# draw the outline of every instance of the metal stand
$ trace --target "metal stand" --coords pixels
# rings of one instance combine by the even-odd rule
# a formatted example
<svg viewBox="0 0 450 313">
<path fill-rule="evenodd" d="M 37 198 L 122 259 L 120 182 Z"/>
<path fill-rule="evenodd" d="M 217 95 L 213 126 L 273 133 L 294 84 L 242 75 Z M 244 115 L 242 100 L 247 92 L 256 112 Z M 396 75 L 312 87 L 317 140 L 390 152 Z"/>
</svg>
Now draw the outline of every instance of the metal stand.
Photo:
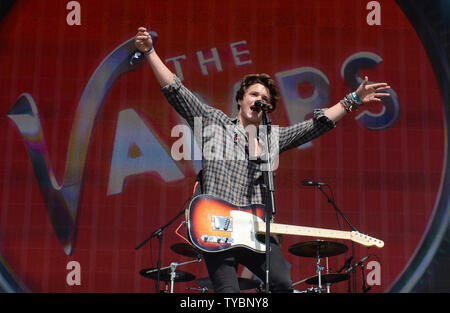
<svg viewBox="0 0 450 313">
<path fill-rule="evenodd" d="M 266 171 L 263 171 L 263 175 L 266 193 L 266 198 L 265 202 L 266 210 L 266 216 L 265 220 L 266 224 L 265 242 L 266 250 L 265 252 L 266 256 L 266 267 L 265 288 L 265 292 L 268 293 L 270 292 L 270 232 L 270 226 L 273 216 L 276 212 L 274 194 L 275 190 L 274 183 L 274 176 L 272 168 L 272 161 L 270 148 L 271 148 L 270 136 L 271 132 L 271 121 L 267 115 L 267 111 L 263 110 L 263 123 L 267 128 L 267 132 L 265 132 L 265 142 L 267 146 L 267 163 L 268 167 Z"/>
<path fill-rule="evenodd" d="M 323 269 L 323 268 L 320 263 L 321 260 L 320 255 L 320 249 L 318 249 L 316 259 L 316 272 L 318 276 L 318 286 L 319 292 L 320 294 L 322 290 L 321 277 L 321 272 Z"/>
<path fill-rule="evenodd" d="M 165 225 L 156 230 L 146 239 L 135 248 L 135 251 L 139 249 L 152 238 L 156 236 L 157 236 L 159 240 L 159 244 L 158 259 L 157 264 L 158 276 L 157 281 L 156 292 L 159 293 L 160 281 L 161 260 L 162 246 L 163 234 L 163 230 L 170 225 L 179 217 L 185 212 L 185 208 L 184 210 L 185 204 L 192 198 L 189 198 L 185 203 L 182 210 L 171 220 Z"/>
<path fill-rule="evenodd" d="M 326 274 L 329 274 L 328 257 L 327 256 L 326 259 Z M 330 293 L 330 288 L 331 284 L 330 283 L 326 283 L 326 287 L 327 293 Z"/>
<path fill-rule="evenodd" d="M 157 271 L 159 276 L 160 271 L 167 269 L 170 269 L 170 293 L 174 293 L 174 285 L 176 277 L 176 271 L 177 267 L 196 262 L 201 262 L 201 258 L 198 258 L 198 259 L 181 263 L 173 262 L 168 266 L 161 268 L 156 268 L 145 272 L 148 274 Z M 167 290 L 167 282 L 166 284 L 166 292 Z"/>
<path fill-rule="evenodd" d="M 321 293 L 322 293 L 323 288 L 322 287 L 322 276 L 321 272 L 325 269 L 324 268 L 321 264 L 320 249 L 317 251 L 316 262 L 316 272 L 318 276 L 318 283 L 316 292 Z M 330 293 L 330 288 L 331 284 L 329 283 L 327 283 L 325 284 L 326 288 L 326 292 L 329 293 Z M 326 274 L 330 273 L 329 272 L 328 261 L 328 257 L 326 257 Z"/>
<path fill-rule="evenodd" d="M 350 222 L 342 212 L 337 206 L 335 203 L 322 188 L 321 184 L 316 184 L 317 188 L 323 193 L 328 200 L 328 202 L 332 204 L 334 208 L 343 218 L 352 230 L 358 232 L 358 231 Z M 352 243 L 352 253 L 353 267 L 352 271 L 353 287 L 353 293 L 356 293 L 356 273 L 355 258 L 355 248 L 353 240 Z M 350 287 L 349 290 L 350 292 Z"/>
</svg>

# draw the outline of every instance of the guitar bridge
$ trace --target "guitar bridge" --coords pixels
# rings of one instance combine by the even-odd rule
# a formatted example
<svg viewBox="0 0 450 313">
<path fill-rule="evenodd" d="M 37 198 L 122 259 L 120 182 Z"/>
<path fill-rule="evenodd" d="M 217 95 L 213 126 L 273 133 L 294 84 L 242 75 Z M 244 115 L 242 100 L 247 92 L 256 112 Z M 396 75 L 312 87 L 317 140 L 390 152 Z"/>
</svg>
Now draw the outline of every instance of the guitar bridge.
<svg viewBox="0 0 450 313">
<path fill-rule="evenodd" d="M 230 231 L 230 232 L 233 231 L 232 222 L 232 217 L 214 216 L 212 216 L 212 228 L 213 230 Z"/>
</svg>

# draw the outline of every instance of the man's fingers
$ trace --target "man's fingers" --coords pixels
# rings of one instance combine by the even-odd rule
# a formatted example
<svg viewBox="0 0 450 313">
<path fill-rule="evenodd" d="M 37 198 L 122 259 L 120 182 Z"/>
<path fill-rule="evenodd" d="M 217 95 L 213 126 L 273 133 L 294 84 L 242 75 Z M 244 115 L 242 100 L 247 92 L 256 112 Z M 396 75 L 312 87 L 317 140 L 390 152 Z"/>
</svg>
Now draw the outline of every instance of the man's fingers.
<svg viewBox="0 0 450 313">
<path fill-rule="evenodd" d="M 388 93 L 377 93 L 373 96 L 378 97 L 386 97 L 391 95 Z"/>
<path fill-rule="evenodd" d="M 386 88 L 386 86 L 388 90 L 391 87 L 386 83 L 373 83 L 375 84 L 371 84 L 367 85 L 367 87 L 371 87 L 377 89 L 382 88 Z"/>
<path fill-rule="evenodd" d="M 366 85 L 368 81 L 368 77 L 366 75 L 363 82 L 362 81 L 362 86 L 365 86 Z"/>
</svg>

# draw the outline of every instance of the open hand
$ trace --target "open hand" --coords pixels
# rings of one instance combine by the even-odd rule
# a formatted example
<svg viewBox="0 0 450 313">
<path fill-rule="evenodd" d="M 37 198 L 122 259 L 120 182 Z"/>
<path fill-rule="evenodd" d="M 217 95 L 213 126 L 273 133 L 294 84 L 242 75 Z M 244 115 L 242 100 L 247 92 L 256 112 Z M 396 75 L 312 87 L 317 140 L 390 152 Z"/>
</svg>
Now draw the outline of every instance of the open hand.
<svg viewBox="0 0 450 313">
<path fill-rule="evenodd" d="M 356 94 L 359 98 L 363 104 L 365 104 L 373 101 L 378 102 L 383 101 L 379 98 L 382 97 L 390 96 L 390 94 L 385 92 L 381 92 L 392 88 L 386 83 L 378 83 L 368 84 L 368 78 L 366 75 L 364 80 L 356 90 Z"/>
</svg>

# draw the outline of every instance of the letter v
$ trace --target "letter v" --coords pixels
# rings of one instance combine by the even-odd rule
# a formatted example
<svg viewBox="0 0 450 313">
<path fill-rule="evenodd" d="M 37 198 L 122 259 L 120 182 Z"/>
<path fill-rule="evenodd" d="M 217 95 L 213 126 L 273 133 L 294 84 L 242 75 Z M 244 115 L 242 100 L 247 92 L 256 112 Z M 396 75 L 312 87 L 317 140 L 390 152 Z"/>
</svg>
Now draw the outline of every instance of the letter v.
<svg viewBox="0 0 450 313">
<path fill-rule="evenodd" d="M 82 95 L 78 106 L 73 124 L 68 147 L 64 180 L 63 184 L 59 185 L 54 174 L 45 142 L 44 133 L 41 126 L 37 105 L 30 94 L 25 93 L 20 96 L 8 113 L 8 117 L 15 123 L 21 133 L 27 149 L 49 217 L 57 236 L 67 255 L 71 255 L 74 249 L 78 208 L 82 189 L 86 157 L 91 136 L 95 125 L 96 119 L 100 112 L 107 94 L 118 77 L 141 66 L 146 58 L 141 58 L 133 62 L 129 61 L 136 50 L 133 37 L 119 46 L 103 60 L 90 79 Z M 151 32 L 153 38 L 155 42 L 158 34 Z"/>
</svg>

